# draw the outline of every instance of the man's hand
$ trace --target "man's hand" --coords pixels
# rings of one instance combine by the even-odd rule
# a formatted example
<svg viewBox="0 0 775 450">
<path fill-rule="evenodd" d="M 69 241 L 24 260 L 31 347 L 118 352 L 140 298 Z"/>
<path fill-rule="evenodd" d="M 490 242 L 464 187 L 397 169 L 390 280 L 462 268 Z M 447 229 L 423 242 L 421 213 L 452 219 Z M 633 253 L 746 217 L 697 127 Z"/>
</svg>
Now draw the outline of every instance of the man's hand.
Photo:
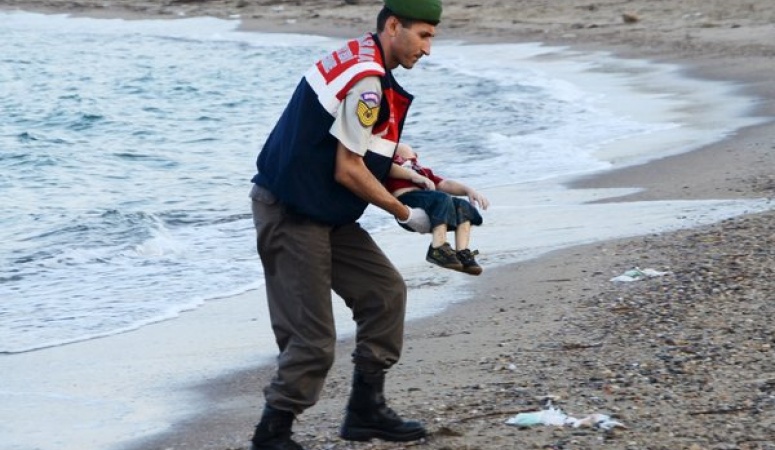
<svg viewBox="0 0 775 450">
<path fill-rule="evenodd" d="M 403 220 L 397 219 L 399 223 L 405 225 L 416 232 L 423 234 L 431 232 L 431 225 L 430 220 L 425 211 L 420 208 L 411 208 L 407 206 L 409 213 L 408 219 Z"/>
<path fill-rule="evenodd" d="M 340 142 L 338 142 L 334 177 L 336 181 L 362 199 L 386 211 L 396 218 L 406 217 L 408 207 L 402 203 L 394 196 L 386 190 L 384 185 L 369 171 L 364 162 L 362 156 L 351 151 Z"/>
</svg>

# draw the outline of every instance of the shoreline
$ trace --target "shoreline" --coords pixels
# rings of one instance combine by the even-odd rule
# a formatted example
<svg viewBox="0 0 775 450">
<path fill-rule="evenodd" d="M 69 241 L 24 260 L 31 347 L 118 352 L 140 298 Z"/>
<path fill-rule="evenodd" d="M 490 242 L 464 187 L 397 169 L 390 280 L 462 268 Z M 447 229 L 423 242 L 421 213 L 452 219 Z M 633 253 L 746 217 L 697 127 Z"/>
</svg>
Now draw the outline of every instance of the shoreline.
<svg viewBox="0 0 775 450">
<path fill-rule="evenodd" d="M 471 286 L 487 304 L 471 300 L 455 305 L 438 316 L 408 323 L 405 357 L 391 373 L 387 388 L 392 407 L 412 418 L 422 418 L 433 430 L 432 440 L 422 448 L 508 448 L 516 442 L 527 448 L 576 438 L 583 449 L 603 438 L 607 448 L 629 448 L 628 440 L 644 446 L 657 441 L 655 448 L 675 448 L 696 443 L 702 448 L 711 444 L 701 439 L 701 431 L 712 431 L 716 419 L 730 420 L 729 414 L 694 416 L 658 418 L 655 413 L 661 405 L 659 394 L 643 388 L 636 394 L 628 390 L 639 383 L 627 377 L 628 368 L 614 369 L 626 329 L 601 337 L 597 330 L 586 329 L 595 319 L 584 316 L 593 310 L 602 315 L 621 314 L 607 307 L 616 302 L 606 295 L 623 295 L 607 282 L 617 268 L 636 259 L 660 270 L 668 268 L 688 273 L 695 268 L 681 257 L 704 255 L 689 247 L 668 259 L 666 244 L 729 234 L 742 230 L 757 230 L 765 247 L 773 235 L 771 225 L 774 215 L 771 211 L 700 228 L 574 247 L 524 263 L 513 264 L 488 271 Z M 575 188 L 644 187 L 642 192 L 610 201 L 639 200 L 773 197 L 775 186 L 772 173 L 775 126 L 772 121 L 740 130 L 737 134 L 695 151 L 580 179 L 569 184 Z M 260 391 L 274 368 L 270 367 L 250 370 L 203 384 L 204 403 L 217 405 L 201 417 L 183 422 L 168 433 L 126 448 L 141 449 L 173 448 L 224 449 L 245 444 L 264 404 Z M 658 59 L 681 64 L 690 73 L 701 78 L 734 80 L 762 100 L 755 114 L 770 117 L 775 111 L 775 87 L 770 83 L 772 63 L 766 52 L 752 57 L 753 65 L 731 64 L 739 55 L 726 55 L 719 61 L 712 46 L 710 54 L 685 51 L 658 55 Z M 384 443 L 351 445 L 334 438 L 349 386 L 349 339 L 338 344 L 337 360 L 320 403 L 300 418 L 295 434 L 307 448 L 404 448 Z M 501 425 L 511 411 L 540 408 L 538 397 L 558 395 L 561 408 L 578 415 L 603 409 L 624 421 L 631 429 L 605 435 L 593 430 L 574 437 L 572 430 L 535 429 L 523 431 Z M 590 39 L 579 42 L 552 34 L 545 42 L 588 49 L 609 50 L 627 57 L 655 57 L 655 49 L 640 50 Z M 744 428 L 751 429 L 761 446 L 748 448 L 769 448 L 764 431 L 771 430 L 773 410 L 765 402 L 763 409 L 768 420 L 759 426 L 743 421 Z M 668 437 L 666 430 L 680 430 L 681 423 L 695 426 L 694 441 Z M 643 413 L 663 430 L 635 424 Z M 496 42 L 521 42 L 517 37 L 478 36 Z M 591 368 L 575 366 L 578 357 L 594 359 Z M 721 240 L 714 250 L 724 254 L 724 246 L 736 246 L 736 242 Z M 577 309 L 579 304 L 605 298 L 607 303 Z M 760 377 L 749 376 L 746 382 L 762 377 L 765 388 L 772 374 L 766 370 Z M 663 292 L 671 287 L 669 279 L 657 281 Z M 654 287 L 651 281 L 625 291 L 624 298 L 644 285 Z M 574 370 L 591 374 L 583 384 Z M 566 360 L 545 355 L 574 353 Z M 764 347 L 755 351 L 771 357 L 772 349 Z M 763 289 L 765 281 L 758 278 L 754 291 Z M 667 402 L 674 412 L 681 412 L 677 402 Z M 644 348 L 642 357 L 650 361 L 650 348 Z M 576 334 L 563 330 L 563 325 L 573 325 Z M 578 384 L 561 382 L 569 374 Z M 591 357 L 583 354 L 600 350 L 602 355 Z M 639 296 L 660 296 L 647 290 Z M 663 344 L 659 351 L 679 345 Z M 605 328 L 612 331 L 616 326 L 606 322 Z M 610 345 L 615 354 L 604 355 Z M 596 403 L 595 396 L 609 400 Z M 524 319 L 526 311 L 536 317 Z"/>
<path fill-rule="evenodd" d="M 718 224 L 655 235 L 618 239 L 557 250 L 528 261 L 499 267 L 472 283 L 480 301 L 469 299 L 449 307 L 441 314 L 408 322 L 404 358 L 391 370 L 386 391 L 391 406 L 407 417 L 423 420 L 431 434 L 425 443 L 405 445 L 384 442 L 348 443 L 336 437 L 349 390 L 351 364 L 348 357 L 352 346 L 350 339 L 339 340 L 335 362 L 319 403 L 296 419 L 295 436 L 307 449 L 403 449 L 413 447 L 441 450 L 448 449 L 550 448 L 570 442 L 580 449 L 609 448 L 619 449 L 648 448 L 710 448 L 711 442 L 727 442 L 718 435 L 707 434 L 715 428 L 728 429 L 736 420 L 725 412 L 734 412 L 737 404 L 690 402 L 660 401 L 680 391 L 680 378 L 655 370 L 660 380 L 639 381 L 653 390 L 647 398 L 623 380 L 629 368 L 619 359 L 631 344 L 637 353 L 651 353 L 636 346 L 659 311 L 631 319 L 639 331 L 629 336 L 626 346 L 609 335 L 626 336 L 631 330 L 613 330 L 623 314 L 632 314 L 624 299 L 650 295 L 655 283 L 665 289 L 675 278 L 626 286 L 611 284 L 609 279 L 633 262 L 631 251 L 642 251 L 637 260 L 693 278 L 698 275 L 683 267 L 679 257 L 698 257 L 706 248 L 698 250 L 685 242 L 719 239 L 749 227 L 772 230 L 775 211 L 733 218 Z M 238 371 L 191 388 L 211 407 L 160 434 L 121 448 L 125 450 L 157 450 L 175 448 L 223 450 L 245 450 L 263 404 L 260 390 L 275 373 L 272 364 Z M 526 430 L 505 426 L 503 422 L 518 413 L 543 409 L 548 398 L 570 415 L 580 417 L 590 413 L 606 413 L 628 426 L 605 433 L 597 430 L 541 427 Z M 751 413 L 762 423 L 742 429 L 753 436 L 751 449 L 770 450 L 775 442 L 768 434 L 775 429 L 775 407 Z M 774 381 L 771 362 L 762 361 L 773 349 L 762 342 L 751 358 L 766 369 L 757 377 L 744 379 L 737 388 L 765 387 Z M 746 342 L 768 318 L 751 318 L 739 340 Z M 733 386 L 742 357 L 738 356 L 725 367 Z M 671 240 L 684 241 L 673 250 L 673 260 L 654 251 L 669 245 Z M 658 353 L 637 361 L 649 372 L 659 364 Z M 685 341 L 669 335 L 665 347 L 678 354 Z M 695 368 L 687 378 L 704 378 Z M 691 312 L 692 303 L 680 305 L 683 312 Z M 664 393 L 660 390 L 671 383 L 679 385 Z M 775 243 L 772 235 L 764 244 Z"/>
</svg>

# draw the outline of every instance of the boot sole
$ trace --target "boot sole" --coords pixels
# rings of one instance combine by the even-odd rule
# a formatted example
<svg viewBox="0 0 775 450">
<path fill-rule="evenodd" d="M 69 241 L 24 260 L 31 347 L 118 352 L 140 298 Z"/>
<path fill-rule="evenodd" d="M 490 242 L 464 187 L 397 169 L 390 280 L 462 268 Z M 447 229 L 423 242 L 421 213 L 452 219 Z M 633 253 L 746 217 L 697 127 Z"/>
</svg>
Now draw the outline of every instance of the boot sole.
<svg viewBox="0 0 775 450">
<path fill-rule="evenodd" d="M 482 267 L 470 268 L 472 267 L 466 268 L 465 267 L 460 271 L 471 275 L 477 276 L 480 275 L 483 271 Z"/>
<path fill-rule="evenodd" d="M 376 438 L 386 441 L 395 442 L 406 442 L 418 440 L 424 438 L 427 434 L 425 430 L 418 430 L 410 433 L 402 434 L 389 433 L 381 430 L 368 428 L 348 428 L 345 432 L 343 429 L 340 433 L 340 437 L 345 440 L 363 442 Z"/>
<path fill-rule="evenodd" d="M 463 267 L 459 268 L 450 268 L 453 270 L 471 275 L 477 276 L 481 274 L 484 270 L 480 267 Z"/>
<path fill-rule="evenodd" d="M 427 258 L 426 257 L 426 261 L 439 267 L 452 270 L 459 271 L 463 271 L 463 267 L 462 264 L 457 265 L 455 264 L 445 264 L 447 265 L 441 264 L 433 259 Z"/>
</svg>

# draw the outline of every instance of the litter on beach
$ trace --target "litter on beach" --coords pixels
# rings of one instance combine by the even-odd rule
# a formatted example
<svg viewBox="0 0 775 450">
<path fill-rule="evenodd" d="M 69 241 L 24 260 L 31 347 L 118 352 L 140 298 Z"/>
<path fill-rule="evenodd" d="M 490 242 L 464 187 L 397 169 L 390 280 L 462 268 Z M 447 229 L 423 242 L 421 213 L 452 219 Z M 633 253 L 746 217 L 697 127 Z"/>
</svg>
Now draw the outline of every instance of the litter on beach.
<svg viewBox="0 0 775 450">
<path fill-rule="evenodd" d="M 505 424 L 521 427 L 529 427 L 537 425 L 570 426 L 574 428 L 587 427 L 595 428 L 606 431 L 615 428 L 626 428 L 626 426 L 620 422 L 613 420 L 609 415 L 594 413 L 580 419 L 569 416 L 559 409 L 550 405 L 546 409 L 539 411 L 520 413 L 508 419 Z"/>
<path fill-rule="evenodd" d="M 654 269 L 649 268 L 641 269 L 637 267 L 627 271 L 620 275 L 610 279 L 611 282 L 630 282 L 643 280 L 645 279 L 663 276 L 670 274 L 672 272 L 666 271 L 658 271 Z"/>
</svg>

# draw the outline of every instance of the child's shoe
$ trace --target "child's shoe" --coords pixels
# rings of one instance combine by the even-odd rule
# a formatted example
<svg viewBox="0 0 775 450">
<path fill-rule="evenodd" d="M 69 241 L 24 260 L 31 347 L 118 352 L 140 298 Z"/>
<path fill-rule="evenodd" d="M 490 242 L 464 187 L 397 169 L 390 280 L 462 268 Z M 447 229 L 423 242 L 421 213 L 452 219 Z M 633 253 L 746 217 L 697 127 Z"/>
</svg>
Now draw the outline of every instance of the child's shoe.
<svg viewBox="0 0 775 450">
<path fill-rule="evenodd" d="M 483 270 L 480 266 L 475 259 L 475 256 L 479 254 L 478 250 L 472 251 L 468 249 L 464 249 L 456 252 L 457 259 L 461 262 L 462 266 L 462 271 L 469 274 L 473 275 L 477 275 L 481 274 Z"/>
<path fill-rule="evenodd" d="M 429 247 L 426 257 L 427 261 L 444 268 L 460 271 L 464 270 L 464 266 L 458 258 L 455 252 L 448 243 L 444 243 L 443 245 L 437 248 Z"/>
</svg>

